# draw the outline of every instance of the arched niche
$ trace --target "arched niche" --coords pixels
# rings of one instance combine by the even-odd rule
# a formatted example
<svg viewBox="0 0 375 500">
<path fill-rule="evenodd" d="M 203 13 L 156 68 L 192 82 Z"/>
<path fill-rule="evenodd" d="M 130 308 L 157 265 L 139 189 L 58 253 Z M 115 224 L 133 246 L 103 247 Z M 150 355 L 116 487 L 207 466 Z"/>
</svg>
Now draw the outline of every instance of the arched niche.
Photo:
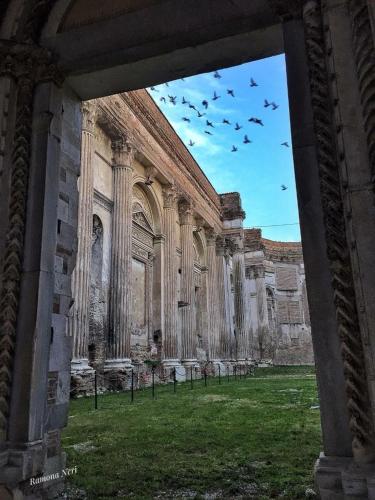
<svg viewBox="0 0 375 500">
<path fill-rule="evenodd" d="M 160 354 L 161 334 L 162 302 L 161 303 L 162 292 L 161 259 L 162 255 L 159 234 L 161 221 L 160 212 L 155 195 L 152 190 L 141 182 L 134 182 L 132 196 L 132 223 L 133 227 L 132 252 L 132 325 L 131 348 L 133 361 L 141 361 Z"/>
</svg>

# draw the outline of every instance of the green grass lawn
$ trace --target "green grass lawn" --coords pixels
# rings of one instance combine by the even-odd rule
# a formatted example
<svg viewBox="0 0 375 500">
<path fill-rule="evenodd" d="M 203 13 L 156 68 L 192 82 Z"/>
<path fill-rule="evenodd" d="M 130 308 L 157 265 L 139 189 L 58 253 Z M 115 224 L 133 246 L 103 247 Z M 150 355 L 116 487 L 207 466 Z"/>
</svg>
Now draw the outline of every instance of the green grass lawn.
<svg viewBox="0 0 375 500">
<path fill-rule="evenodd" d="M 90 397 L 71 401 L 69 424 L 63 435 L 63 445 L 68 455 L 67 466 L 78 466 L 78 474 L 71 477 L 69 485 L 69 499 L 80 498 L 94 499 L 125 498 L 147 499 L 158 498 L 184 498 L 207 499 L 225 498 L 262 499 L 276 498 L 295 499 L 306 498 L 305 490 L 312 487 L 312 468 L 321 448 L 321 437 L 316 384 L 313 369 L 307 367 L 285 368 L 258 368 L 254 377 L 227 380 L 209 379 L 207 388 L 202 381 L 196 381 L 192 391 L 189 383 L 178 384 L 176 395 L 172 385 L 156 387 L 157 400 L 153 401 L 150 388 L 135 393 L 135 401 L 131 405 L 129 393 L 99 395 L 99 409 L 94 411 L 94 399 Z"/>
</svg>

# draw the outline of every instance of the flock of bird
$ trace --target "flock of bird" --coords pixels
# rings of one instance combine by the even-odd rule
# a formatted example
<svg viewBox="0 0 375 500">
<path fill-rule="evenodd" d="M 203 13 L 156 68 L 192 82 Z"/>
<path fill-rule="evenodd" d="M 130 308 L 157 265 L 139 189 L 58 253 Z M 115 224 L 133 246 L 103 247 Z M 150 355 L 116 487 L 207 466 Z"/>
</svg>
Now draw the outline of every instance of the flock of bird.
<svg viewBox="0 0 375 500">
<path fill-rule="evenodd" d="M 188 110 L 193 110 L 196 114 L 196 118 L 203 118 L 202 122 L 205 122 L 204 129 L 204 133 L 210 136 L 214 135 L 215 131 L 215 126 L 219 124 L 209 120 L 208 115 L 210 107 L 210 101 L 214 102 L 223 97 L 214 90 L 212 97 L 203 99 L 201 103 L 201 108 L 187 99 L 183 96 L 178 101 L 178 97 L 167 93 L 167 96 L 161 95 L 158 100 L 162 103 L 168 102 L 174 106 L 181 104 Z M 223 118 L 220 125 L 233 126 L 234 130 L 238 132 L 244 127 L 237 122 L 233 124 L 227 118 Z M 273 112 L 279 108 L 279 104 L 264 98 L 264 108 L 270 108 Z M 264 127 L 263 120 L 257 117 L 249 117 L 248 122 L 258 126 Z M 243 144 L 247 145 L 252 143 L 247 134 L 244 134 L 242 141 Z M 225 94 L 235 99 L 235 93 L 233 89 L 227 88 Z M 258 83 L 252 78 L 250 78 L 249 87 L 259 87 Z M 213 78 L 220 80 L 222 77 L 218 70 L 213 73 Z M 191 118 L 182 115 L 181 120 L 191 124 Z M 239 145 L 232 145 L 231 152 L 235 153 L 239 150 Z M 152 85 L 149 90 L 154 93 L 158 93 L 161 91 Z M 194 147 L 195 143 L 191 138 L 187 144 L 190 147 Z M 288 148 L 290 147 L 288 142 L 284 141 L 281 146 Z M 281 188 L 284 192 L 288 187 L 282 184 Z M 164 83 L 164 87 L 169 87 L 169 83 Z M 183 77 L 181 81 L 185 81 Z"/>
</svg>

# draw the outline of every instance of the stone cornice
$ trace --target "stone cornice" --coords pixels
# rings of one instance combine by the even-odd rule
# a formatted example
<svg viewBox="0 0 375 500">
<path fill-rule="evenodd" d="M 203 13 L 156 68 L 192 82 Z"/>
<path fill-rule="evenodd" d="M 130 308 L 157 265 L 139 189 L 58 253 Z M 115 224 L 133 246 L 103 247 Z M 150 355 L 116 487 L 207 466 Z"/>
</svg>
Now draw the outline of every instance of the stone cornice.
<svg viewBox="0 0 375 500">
<path fill-rule="evenodd" d="M 133 111 L 142 124 L 170 156 L 181 166 L 182 166 L 200 192 L 203 190 L 205 196 L 218 211 L 220 210 L 220 202 L 218 194 L 215 190 L 210 182 L 183 143 L 173 128 L 149 95 L 147 91 L 143 90 L 129 92 L 121 95 L 125 102 Z"/>
</svg>

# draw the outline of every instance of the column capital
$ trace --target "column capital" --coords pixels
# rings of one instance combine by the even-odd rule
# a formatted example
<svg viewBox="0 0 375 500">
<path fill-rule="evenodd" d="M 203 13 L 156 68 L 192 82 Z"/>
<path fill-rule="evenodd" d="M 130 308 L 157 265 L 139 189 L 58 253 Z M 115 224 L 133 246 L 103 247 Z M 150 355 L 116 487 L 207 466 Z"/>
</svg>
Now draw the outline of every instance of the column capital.
<svg viewBox="0 0 375 500">
<path fill-rule="evenodd" d="M 164 203 L 164 208 L 176 208 L 177 198 L 177 191 L 176 187 L 172 184 L 168 184 L 168 185 L 163 186 L 162 192 Z"/>
<path fill-rule="evenodd" d="M 180 222 L 183 225 L 193 225 L 194 221 L 194 215 L 193 217 L 194 212 L 192 200 L 184 199 L 179 203 L 178 210 L 179 210 Z"/>
<path fill-rule="evenodd" d="M 206 238 L 207 246 L 214 246 L 216 243 L 217 234 L 214 229 L 209 227 L 210 228 L 205 228 L 205 234 Z"/>
<path fill-rule="evenodd" d="M 122 167 L 133 168 L 133 164 L 136 150 L 132 142 L 124 138 L 120 138 L 112 141 L 111 147 L 113 152 L 113 167 Z"/>
<path fill-rule="evenodd" d="M 82 121 L 82 130 L 88 132 L 93 133 L 95 125 L 95 122 L 97 106 L 95 102 L 93 101 L 85 101 L 81 103 Z"/>
<path fill-rule="evenodd" d="M 225 239 L 223 236 L 219 235 L 216 240 L 216 252 L 218 256 L 223 256 L 225 255 L 226 243 Z"/>
</svg>

